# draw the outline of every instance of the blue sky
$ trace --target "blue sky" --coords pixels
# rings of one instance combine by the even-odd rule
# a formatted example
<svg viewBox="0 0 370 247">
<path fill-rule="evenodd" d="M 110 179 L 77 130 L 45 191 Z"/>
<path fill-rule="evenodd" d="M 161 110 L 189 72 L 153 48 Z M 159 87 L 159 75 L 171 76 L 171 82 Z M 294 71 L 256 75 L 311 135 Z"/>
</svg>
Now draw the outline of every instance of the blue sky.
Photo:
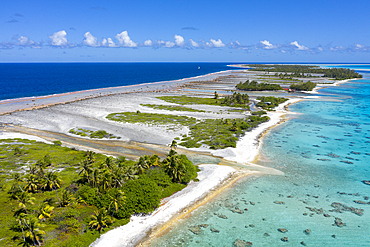
<svg viewBox="0 0 370 247">
<path fill-rule="evenodd" d="M 131 1 L 119 0 L 115 1 L 25 0 L 10 0 L 0 2 L 0 62 L 64 62 L 75 61 L 98 62 L 102 61 L 125 62 L 200 61 L 223 62 L 340 62 L 363 63 L 370 62 L 370 2 L 366 0 L 289 1 L 262 0 L 204 1 L 199 0 L 173 1 L 164 0 L 156 1 L 141 0 Z"/>
</svg>

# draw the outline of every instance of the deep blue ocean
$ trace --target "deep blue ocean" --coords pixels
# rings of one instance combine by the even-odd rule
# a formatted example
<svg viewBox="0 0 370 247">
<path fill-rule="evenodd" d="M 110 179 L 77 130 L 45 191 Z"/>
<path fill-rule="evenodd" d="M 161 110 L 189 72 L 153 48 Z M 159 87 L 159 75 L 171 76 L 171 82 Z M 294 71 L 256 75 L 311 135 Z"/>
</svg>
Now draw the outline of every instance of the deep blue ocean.
<svg viewBox="0 0 370 247">
<path fill-rule="evenodd" d="M 0 63 L 0 100 L 47 95 L 85 90 L 119 86 L 132 85 L 151 82 L 167 81 L 198 76 L 220 71 L 237 69 L 232 67 L 227 67 L 228 63 Z"/>
<path fill-rule="evenodd" d="M 242 179 L 231 188 L 224 191 L 216 198 L 205 205 L 192 212 L 190 216 L 181 220 L 164 235 L 154 241 L 151 246 L 237 246 L 235 240 L 250 242 L 255 246 L 313 246 L 318 247 L 337 246 L 370 246 L 370 187 L 361 181 L 370 179 L 370 80 L 369 65 L 351 67 L 362 73 L 365 78 L 319 90 L 318 99 L 311 99 L 291 105 L 289 109 L 297 114 L 289 114 L 290 120 L 272 129 L 263 139 L 259 160 L 257 164 L 275 168 L 284 172 L 284 176 L 263 175 Z M 190 229 L 202 225 L 198 234 L 194 234 Z M 287 229 L 285 233 L 277 229 Z"/>
</svg>

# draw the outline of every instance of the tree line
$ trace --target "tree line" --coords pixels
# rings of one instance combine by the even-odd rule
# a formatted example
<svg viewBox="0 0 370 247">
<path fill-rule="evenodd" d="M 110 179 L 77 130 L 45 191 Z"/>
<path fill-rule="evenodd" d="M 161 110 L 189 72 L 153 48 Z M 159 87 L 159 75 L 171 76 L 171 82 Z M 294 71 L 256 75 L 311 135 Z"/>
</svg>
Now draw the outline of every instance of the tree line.
<svg viewBox="0 0 370 247">
<path fill-rule="evenodd" d="M 196 180 L 198 168 L 185 155 L 181 155 L 176 152 L 177 143 L 175 139 L 167 156 L 162 160 L 156 155 L 144 155 L 137 161 L 128 160 L 124 157 L 113 158 L 96 154 L 90 151 L 86 152 L 83 160 L 78 163 L 75 170 L 77 177 L 68 182 L 61 179 L 60 172 L 55 169 L 55 165 L 49 155 L 46 155 L 35 163 L 30 163 L 25 173 L 14 172 L 9 178 L 11 186 L 8 192 L 11 202 L 16 205 L 13 209 L 13 218 L 15 223 L 10 226 L 11 230 L 18 234 L 12 238 L 23 246 L 39 246 L 45 244 L 46 229 L 56 225 L 59 233 L 63 233 L 68 235 L 80 233 L 89 229 L 101 232 L 116 220 L 129 219 L 132 214 L 149 214 L 159 207 L 161 199 L 169 196 L 182 189 L 192 180 Z M 25 155 L 21 148 L 15 147 L 14 155 Z M 94 210 L 85 224 L 82 215 Z M 38 205 L 34 205 L 37 200 Z"/>
</svg>

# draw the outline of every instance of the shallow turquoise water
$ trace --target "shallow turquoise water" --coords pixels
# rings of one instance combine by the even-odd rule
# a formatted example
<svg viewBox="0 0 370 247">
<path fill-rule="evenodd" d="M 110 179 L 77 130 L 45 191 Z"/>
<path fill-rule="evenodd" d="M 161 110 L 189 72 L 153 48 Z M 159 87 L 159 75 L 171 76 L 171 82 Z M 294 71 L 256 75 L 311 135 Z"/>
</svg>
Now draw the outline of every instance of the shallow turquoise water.
<svg viewBox="0 0 370 247">
<path fill-rule="evenodd" d="M 364 73 L 364 79 L 321 90 L 322 99 L 300 102 L 291 106 L 290 110 L 301 114 L 291 114 L 292 119 L 275 128 L 265 136 L 261 152 L 261 159 L 258 163 L 262 165 L 276 168 L 284 172 L 285 176 L 262 176 L 243 179 L 209 203 L 193 212 L 189 218 L 182 220 L 165 235 L 153 242 L 151 246 L 232 246 L 236 239 L 252 242 L 254 246 L 336 246 L 370 246 L 370 186 L 360 182 L 364 180 L 370 180 L 370 74 Z M 364 210 L 362 216 L 350 211 L 335 212 L 334 201 L 346 206 Z M 208 227 L 192 228 L 199 233 L 197 235 L 188 229 L 206 223 Z M 342 222 L 346 225 L 341 227 L 334 224 L 337 217 L 337 222 Z M 285 233 L 278 232 L 278 227 L 289 230 Z M 282 242 L 282 237 L 287 237 L 289 242 Z M 305 229 L 310 229 L 310 234 L 305 234 Z M 368 204 L 355 203 L 361 201 Z"/>
</svg>

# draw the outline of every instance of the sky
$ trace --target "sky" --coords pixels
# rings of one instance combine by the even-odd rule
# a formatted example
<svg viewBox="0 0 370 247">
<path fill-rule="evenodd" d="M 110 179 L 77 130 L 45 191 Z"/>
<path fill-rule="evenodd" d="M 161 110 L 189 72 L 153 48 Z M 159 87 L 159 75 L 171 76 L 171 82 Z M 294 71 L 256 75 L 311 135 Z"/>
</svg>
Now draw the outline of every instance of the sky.
<svg viewBox="0 0 370 247">
<path fill-rule="evenodd" d="M 370 56 L 370 0 L 309 0 L 286 0 L 282 1 L 272 0 L 224 0 L 190 0 L 182 1 L 156 0 L 138 0 L 134 1 L 122 0 L 89 1 L 83 0 L 9 0 L 0 2 L 0 62 L 294 62 L 317 63 L 321 62 L 336 63 L 368 63 Z"/>
</svg>

